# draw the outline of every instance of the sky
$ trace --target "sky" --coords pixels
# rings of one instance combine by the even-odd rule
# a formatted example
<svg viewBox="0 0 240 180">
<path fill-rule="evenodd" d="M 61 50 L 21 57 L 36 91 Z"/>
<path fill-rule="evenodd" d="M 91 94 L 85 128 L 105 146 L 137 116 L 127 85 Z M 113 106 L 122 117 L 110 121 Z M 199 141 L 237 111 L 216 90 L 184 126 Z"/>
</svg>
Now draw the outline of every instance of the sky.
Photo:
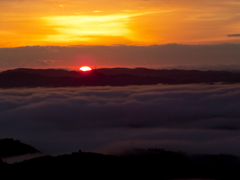
<svg viewBox="0 0 240 180">
<path fill-rule="evenodd" d="M 112 87 L 108 86 L 102 87 L 46 88 L 0 89 L 0 137 L 17 139 L 24 143 L 29 144 L 46 154 L 55 155 L 65 153 L 77 152 L 78 150 L 95 152 L 109 154 L 114 153 L 118 153 L 124 150 L 134 148 L 164 148 L 167 150 L 185 152 L 191 154 L 231 154 L 240 156 L 239 148 L 240 134 L 240 110 L 240 93 L 239 84 L 231 85 L 216 85 L 193 84 L 191 85 L 167 85 Z"/>
<path fill-rule="evenodd" d="M 132 45 L 145 45 L 175 43 L 182 44 L 204 44 L 240 42 L 240 24 L 239 20 L 240 16 L 239 10 L 240 6 L 240 2 L 236 0 L 133 0 L 117 0 L 113 1 L 109 0 L 46 0 L 1 0 L 0 3 L 1 30 L 0 28 L 1 40 L 0 47 L 12 47 L 40 45 L 41 46 L 58 45 L 62 46 L 71 45 L 113 45 L 117 44 Z"/>
<path fill-rule="evenodd" d="M 67 0 L 0 0 L 0 53 L 1 57 L 0 61 L 8 63 L 14 61 L 11 65 L 5 65 L 4 69 L 11 68 L 20 67 L 14 64 L 22 63 L 15 58 L 15 48 L 31 46 L 50 47 L 70 47 L 97 46 L 113 47 L 125 46 L 129 47 L 130 51 L 132 46 L 145 47 L 156 45 L 160 46 L 168 44 L 173 44 L 190 45 L 194 47 L 200 45 L 205 45 L 210 52 L 212 47 L 208 45 L 240 43 L 240 2 L 236 0 L 127 0 Z M 160 62 L 151 63 L 144 63 L 142 59 L 131 64 L 121 62 L 125 58 L 119 54 L 114 54 L 114 58 L 106 59 L 110 62 L 103 62 L 107 55 L 98 56 L 94 65 L 101 67 L 125 66 L 129 67 L 146 66 L 152 63 L 154 68 L 177 65 L 222 64 L 237 64 L 231 58 L 231 54 L 225 56 L 230 62 L 224 61 L 209 60 L 207 63 L 192 59 L 192 63 L 182 61 L 172 63 L 167 56 L 164 60 L 171 62 L 161 64 L 162 56 L 159 57 Z M 31 58 L 32 65 L 23 63 L 21 67 L 43 67 L 41 68 L 57 67 L 57 65 L 47 63 L 47 66 L 38 66 L 38 61 L 33 58 Z M 67 67 L 71 69 L 78 67 L 81 63 L 69 63 L 64 60 L 58 67 Z M 41 61 L 59 61 L 60 58 L 56 54 L 49 57 L 42 57 Z M 126 61 L 134 61 L 141 50 L 137 51 L 132 51 L 133 58 L 127 59 Z M 14 55 L 10 58 L 5 58 L 5 48 L 13 50 L 9 53 Z M 93 51 L 79 56 L 94 56 L 95 50 L 91 50 Z M 171 49 L 167 49 L 173 54 L 182 48 Z M 29 56 L 24 52 L 23 60 L 29 61 Z M 190 60 L 187 53 L 184 58 Z M 235 54 L 239 52 L 239 47 L 234 52 Z M 206 59 L 211 59 L 212 56 L 206 56 Z M 228 51 L 223 48 L 218 51 Z M 112 53 L 108 51 L 104 51 L 105 54 Z M 223 55 L 219 55 L 215 58 L 221 58 Z M 69 61 L 74 61 L 74 59 L 69 58 Z M 151 61 L 151 59 L 145 59 L 145 61 Z M 119 56 L 121 60 L 115 58 Z"/>
</svg>

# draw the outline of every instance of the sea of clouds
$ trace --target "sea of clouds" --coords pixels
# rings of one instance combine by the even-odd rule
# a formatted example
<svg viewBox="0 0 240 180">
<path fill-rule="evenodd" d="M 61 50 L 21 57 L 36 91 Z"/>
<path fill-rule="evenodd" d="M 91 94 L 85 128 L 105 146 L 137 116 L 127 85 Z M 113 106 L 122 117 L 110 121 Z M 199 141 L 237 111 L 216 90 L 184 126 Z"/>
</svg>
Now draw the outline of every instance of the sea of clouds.
<svg viewBox="0 0 240 180">
<path fill-rule="evenodd" d="M 107 87 L 41 88 L 0 89 L 0 138 L 14 138 L 31 145 L 43 152 L 47 154 L 55 154 L 68 153 L 79 150 L 106 153 L 113 153 L 132 148 L 165 148 L 166 150 L 183 151 L 189 153 L 212 153 L 217 154 L 224 153 L 240 155 L 240 85 L 213 85 L 195 84 L 193 85 L 163 85 L 145 86 Z"/>
</svg>

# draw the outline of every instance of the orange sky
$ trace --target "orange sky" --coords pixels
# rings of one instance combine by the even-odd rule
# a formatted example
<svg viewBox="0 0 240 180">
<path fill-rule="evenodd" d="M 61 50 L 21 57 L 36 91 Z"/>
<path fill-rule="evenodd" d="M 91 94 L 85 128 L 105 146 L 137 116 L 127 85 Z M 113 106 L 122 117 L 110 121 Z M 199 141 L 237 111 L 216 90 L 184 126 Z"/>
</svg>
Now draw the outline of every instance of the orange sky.
<svg viewBox="0 0 240 180">
<path fill-rule="evenodd" d="M 114 45 L 118 44 L 133 45 L 145 45 L 175 43 L 182 44 L 201 44 L 236 43 L 240 43 L 240 2 L 235 0 L 151 0 L 147 1 L 143 0 L 82 0 L 84 1 L 75 0 L 0 0 L 0 47 L 9 47 L 30 46 L 41 45 L 39 46 L 54 45 L 64 46 L 75 45 Z"/>
</svg>

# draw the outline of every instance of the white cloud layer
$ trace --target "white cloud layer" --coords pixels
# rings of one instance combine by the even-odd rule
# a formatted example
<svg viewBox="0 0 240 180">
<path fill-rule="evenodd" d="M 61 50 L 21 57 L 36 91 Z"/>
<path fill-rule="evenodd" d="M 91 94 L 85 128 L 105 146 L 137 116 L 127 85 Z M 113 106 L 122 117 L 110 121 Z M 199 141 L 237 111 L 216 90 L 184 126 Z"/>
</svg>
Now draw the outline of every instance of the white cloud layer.
<svg viewBox="0 0 240 180">
<path fill-rule="evenodd" d="M 178 85 L 172 86 L 168 85 L 146 86 L 108 87 L 51 88 L 17 89 L 0 89 L 0 137 L 18 139 L 35 147 L 41 151 L 52 154 L 61 153 L 67 153 L 81 149 L 85 151 L 104 152 L 104 153 L 120 151 L 127 148 L 164 148 L 169 150 L 184 151 L 191 153 L 228 153 L 239 155 L 240 125 L 240 91 L 239 84 L 233 85 Z"/>
</svg>

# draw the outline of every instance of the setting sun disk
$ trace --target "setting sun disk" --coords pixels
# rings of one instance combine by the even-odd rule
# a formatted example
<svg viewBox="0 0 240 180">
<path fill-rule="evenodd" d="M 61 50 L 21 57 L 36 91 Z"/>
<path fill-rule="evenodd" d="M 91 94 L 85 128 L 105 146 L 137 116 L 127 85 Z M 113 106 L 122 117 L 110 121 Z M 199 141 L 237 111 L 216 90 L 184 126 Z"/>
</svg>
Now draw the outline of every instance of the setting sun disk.
<svg viewBox="0 0 240 180">
<path fill-rule="evenodd" d="M 86 66 L 82 66 L 80 69 L 80 71 L 91 71 L 92 69 L 90 67 Z"/>
</svg>

